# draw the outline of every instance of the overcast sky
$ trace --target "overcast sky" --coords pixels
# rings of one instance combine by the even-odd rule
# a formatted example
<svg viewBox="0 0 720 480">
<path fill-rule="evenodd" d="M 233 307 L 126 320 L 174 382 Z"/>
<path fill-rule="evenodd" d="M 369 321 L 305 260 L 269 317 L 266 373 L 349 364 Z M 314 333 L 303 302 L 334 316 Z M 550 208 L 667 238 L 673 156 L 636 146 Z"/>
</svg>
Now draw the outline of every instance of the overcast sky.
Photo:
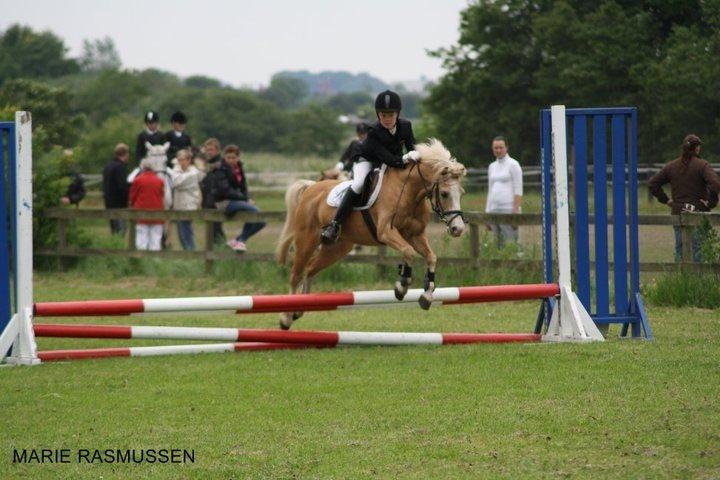
<svg viewBox="0 0 720 480">
<path fill-rule="evenodd" d="M 200 0 L 121 0 L 0 0 L 0 30 L 14 23 L 26 24 L 37 30 L 49 29 L 64 39 L 72 56 L 80 55 L 83 39 L 113 38 L 125 67 L 142 69 L 152 67 L 170 71 L 184 77 L 195 74 L 209 75 L 235 86 L 267 84 L 272 74 L 281 70 L 346 70 L 354 73 L 367 72 L 389 82 L 418 79 L 422 74 L 434 80 L 443 74 L 440 62 L 427 56 L 426 50 L 454 44 L 458 37 L 459 13 L 467 4 L 467 0 Z"/>
</svg>

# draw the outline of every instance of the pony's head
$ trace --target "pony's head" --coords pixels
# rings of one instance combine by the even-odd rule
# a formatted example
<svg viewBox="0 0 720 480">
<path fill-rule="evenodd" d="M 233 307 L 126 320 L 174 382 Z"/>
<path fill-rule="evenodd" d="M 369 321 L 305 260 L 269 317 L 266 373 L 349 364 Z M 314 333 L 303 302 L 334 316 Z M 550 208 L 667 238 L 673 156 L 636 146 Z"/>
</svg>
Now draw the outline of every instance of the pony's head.
<svg viewBox="0 0 720 480">
<path fill-rule="evenodd" d="M 147 142 L 145 144 L 147 151 L 146 157 L 142 160 L 141 165 L 144 168 L 148 168 L 156 172 L 163 171 L 165 170 L 165 165 L 167 158 L 166 153 L 171 143 L 167 142 L 161 145 L 153 145 Z"/>
<path fill-rule="evenodd" d="M 429 171 L 434 191 L 431 200 L 433 207 L 445 222 L 451 235 L 457 237 L 464 233 L 465 225 L 462 215 L 461 196 L 465 193 L 461 185 L 462 178 L 467 174 L 466 168 L 456 160 L 439 140 L 432 138 L 427 142 L 416 145 L 416 150 L 420 156 L 419 163 L 425 171 Z"/>
</svg>

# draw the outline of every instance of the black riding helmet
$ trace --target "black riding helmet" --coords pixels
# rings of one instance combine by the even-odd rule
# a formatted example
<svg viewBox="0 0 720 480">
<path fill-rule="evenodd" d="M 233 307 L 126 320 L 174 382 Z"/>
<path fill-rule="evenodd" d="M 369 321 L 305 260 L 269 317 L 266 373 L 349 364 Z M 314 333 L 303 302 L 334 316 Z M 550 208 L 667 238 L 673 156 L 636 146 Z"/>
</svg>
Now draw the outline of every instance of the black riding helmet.
<svg viewBox="0 0 720 480">
<path fill-rule="evenodd" d="M 364 122 L 361 122 L 356 125 L 356 132 L 358 135 L 367 133 L 370 129 L 370 125 Z"/>
<path fill-rule="evenodd" d="M 395 92 L 388 90 L 380 93 L 376 98 L 375 103 L 375 107 L 376 113 L 383 112 L 400 112 L 402 107 L 400 96 Z"/>
</svg>

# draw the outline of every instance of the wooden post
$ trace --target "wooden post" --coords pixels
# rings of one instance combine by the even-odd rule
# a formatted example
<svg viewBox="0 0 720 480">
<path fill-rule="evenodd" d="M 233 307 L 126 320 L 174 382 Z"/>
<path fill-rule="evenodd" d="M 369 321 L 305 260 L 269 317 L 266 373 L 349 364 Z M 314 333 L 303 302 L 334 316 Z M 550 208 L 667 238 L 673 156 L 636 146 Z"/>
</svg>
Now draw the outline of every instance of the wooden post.
<svg viewBox="0 0 720 480">
<path fill-rule="evenodd" d="M 135 250 L 136 242 L 136 224 L 135 220 L 128 220 L 128 250 Z"/>
<path fill-rule="evenodd" d="M 681 259 L 682 263 L 691 263 L 694 261 L 693 256 L 693 238 L 694 226 L 684 225 L 681 224 L 680 228 L 681 230 L 682 250 Z"/>
<path fill-rule="evenodd" d="M 67 247 L 67 220 L 63 218 L 57 219 L 58 249 L 59 253 L 64 253 Z M 65 257 L 61 256 L 58 256 L 58 268 L 61 272 L 65 270 Z"/>
<path fill-rule="evenodd" d="M 479 226 L 476 222 L 469 224 L 470 228 L 469 243 L 470 241 L 470 255 L 472 259 L 476 261 L 480 255 L 480 248 L 479 241 L 480 243 Z"/>
<path fill-rule="evenodd" d="M 212 221 L 205 220 L 205 250 L 206 254 L 205 261 L 205 271 L 208 275 L 212 274 L 213 270 L 214 261 L 208 257 L 208 253 L 213 251 L 214 247 L 214 226 Z"/>
</svg>

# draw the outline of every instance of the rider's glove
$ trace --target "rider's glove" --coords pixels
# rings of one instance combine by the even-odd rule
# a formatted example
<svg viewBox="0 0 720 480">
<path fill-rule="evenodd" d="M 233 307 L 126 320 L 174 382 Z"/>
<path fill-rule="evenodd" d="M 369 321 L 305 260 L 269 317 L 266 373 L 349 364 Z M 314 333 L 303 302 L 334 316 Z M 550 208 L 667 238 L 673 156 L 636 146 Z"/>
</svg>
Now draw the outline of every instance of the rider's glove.
<svg viewBox="0 0 720 480">
<path fill-rule="evenodd" d="M 402 156 L 402 160 L 404 164 L 406 164 L 410 161 L 414 161 L 416 162 L 420 159 L 420 155 L 416 150 L 415 152 L 414 150 L 409 152 Z"/>
</svg>

